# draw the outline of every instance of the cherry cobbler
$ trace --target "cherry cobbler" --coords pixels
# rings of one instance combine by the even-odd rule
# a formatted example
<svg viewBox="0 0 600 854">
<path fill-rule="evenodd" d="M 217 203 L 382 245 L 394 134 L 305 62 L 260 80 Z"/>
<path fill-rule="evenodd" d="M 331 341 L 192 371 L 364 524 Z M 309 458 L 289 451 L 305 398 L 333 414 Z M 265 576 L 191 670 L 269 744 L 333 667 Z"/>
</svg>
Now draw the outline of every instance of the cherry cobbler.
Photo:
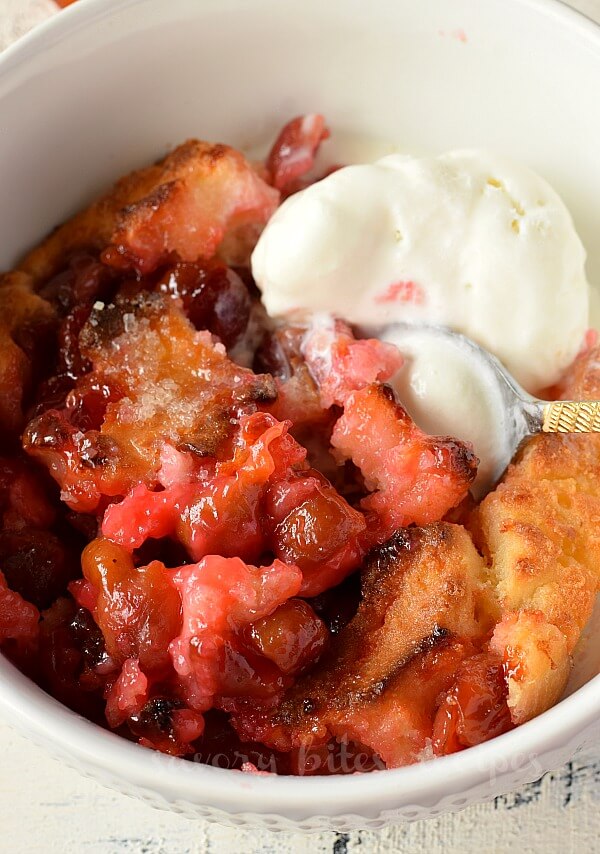
<svg viewBox="0 0 600 854">
<path fill-rule="evenodd" d="M 498 487 L 478 505 L 469 494 L 479 462 L 467 442 L 423 433 L 386 383 L 403 363 L 399 350 L 334 318 L 305 325 L 275 321 L 267 315 L 250 271 L 249 256 L 264 226 L 282 200 L 318 179 L 314 155 L 328 132 L 321 116 L 311 114 L 286 124 L 264 163 L 255 164 L 230 147 L 189 140 L 156 164 L 125 177 L 104 197 L 60 227 L 0 281 L 0 423 L 1 427 L 0 638 L 4 654 L 55 698 L 95 722 L 158 751 L 233 768 L 293 774 L 354 772 L 402 765 L 479 744 L 539 714 L 562 696 L 576 643 L 592 609 L 600 575 L 600 441 L 594 436 L 540 436 L 526 442 Z M 588 346 L 553 391 L 554 396 L 600 398 L 600 351 Z"/>
</svg>

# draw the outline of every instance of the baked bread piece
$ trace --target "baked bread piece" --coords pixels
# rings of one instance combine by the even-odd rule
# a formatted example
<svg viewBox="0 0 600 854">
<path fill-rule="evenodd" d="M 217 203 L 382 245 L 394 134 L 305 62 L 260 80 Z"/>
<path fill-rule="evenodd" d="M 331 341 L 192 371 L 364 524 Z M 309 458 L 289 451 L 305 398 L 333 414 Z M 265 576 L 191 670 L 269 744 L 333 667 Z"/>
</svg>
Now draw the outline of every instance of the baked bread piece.
<svg viewBox="0 0 600 854">
<path fill-rule="evenodd" d="M 241 260 L 246 250 L 254 244 L 261 228 L 279 203 L 279 192 L 267 184 L 242 154 L 227 146 L 189 139 L 156 164 L 133 172 L 118 181 L 106 195 L 59 227 L 21 262 L 20 269 L 30 275 L 39 284 L 62 269 L 75 250 L 101 250 L 111 247 L 106 260 L 118 267 L 142 273 L 152 272 L 174 251 L 183 262 L 212 257 L 221 246 L 222 256 L 234 263 Z"/>
<path fill-rule="evenodd" d="M 270 375 L 258 375 L 233 363 L 208 331 L 197 331 L 184 314 L 181 302 L 159 293 L 142 292 L 132 297 L 117 297 L 113 305 L 96 304 L 79 336 L 80 349 L 92 369 L 79 378 L 62 409 L 48 409 L 28 423 L 23 438 L 24 449 L 48 469 L 60 486 L 62 500 L 78 512 L 94 512 L 103 498 L 123 495 L 140 484 L 156 488 L 166 448 L 185 450 L 198 458 L 216 456 L 221 446 L 233 435 L 238 414 L 255 411 L 259 404 L 272 401 L 277 391 Z"/>
<path fill-rule="evenodd" d="M 234 725 L 243 738 L 263 741 L 279 751 L 325 743 L 330 737 L 358 742 L 371 748 L 390 768 L 415 761 L 430 737 L 439 695 L 450 687 L 460 662 L 471 654 L 496 620 L 495 604 L 483 580 L 483 562 L 464 527 L 439 522 L 422 528 L 405 528 L 367 558 L 362 579 L 362 598 L 356 615 L 335 640 L 333 645 L 314 671 L 291 688 L 274 714 L 253 709 L 233 717 Z"/>
<path fill-rule="evenodd" d="M 562 695 L 570 670 L 571 655 L 592 610 L 600 579 L 600 435 L 571 435 L 539 435 L 527 441 L 495 491 L 487 496 L 473 515 L 471 525 L 475 540 L 487 560 L 489 582 L 495 586 L 502 611 L 502 618 L 492 635 L 491 648 L 503 656 L 508 684 L 508 702 L 513 722 L 517 724 L 530 719 L 553 705 Z M 578 359 L 564 381 L 562 390 L 564 399 L 600 399 L 600 349 L 594 349 Z"/>
</svg>

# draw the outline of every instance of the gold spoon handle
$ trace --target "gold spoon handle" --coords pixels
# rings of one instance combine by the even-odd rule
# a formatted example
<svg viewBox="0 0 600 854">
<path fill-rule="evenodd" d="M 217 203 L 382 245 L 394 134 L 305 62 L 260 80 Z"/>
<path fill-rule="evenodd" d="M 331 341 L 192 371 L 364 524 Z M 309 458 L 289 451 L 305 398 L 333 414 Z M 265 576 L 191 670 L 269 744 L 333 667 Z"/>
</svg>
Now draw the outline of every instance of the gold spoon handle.
<svg viewBox="0 0 600 854">
<path fill-rule="evenodd" d="M 549 433 L 600 433 L 600 401 L 557 401 L 544 404 L 543 413 L 542 431 Z"/>
</svg>

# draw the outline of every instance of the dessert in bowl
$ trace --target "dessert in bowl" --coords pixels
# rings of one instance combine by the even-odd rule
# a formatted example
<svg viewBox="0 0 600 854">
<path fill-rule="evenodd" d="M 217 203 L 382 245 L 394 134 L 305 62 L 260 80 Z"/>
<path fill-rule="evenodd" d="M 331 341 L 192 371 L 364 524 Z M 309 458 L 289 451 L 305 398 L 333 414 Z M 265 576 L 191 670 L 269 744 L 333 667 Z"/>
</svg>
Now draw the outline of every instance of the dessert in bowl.
<svg viewBox="0 0 600 854">
<path fill-rule="evenodd" d="M 375 771 L 342 779 L 326 810 L 355 811 L 369 785 L 407 773 L 418 787 L 421 759 L 471 772 L 499 743 L 526 744 L 534 728 L 565 689 L 571 658 L 595 597 L 595 438 L 540 437 L 526 447 L 500 486 L 478 506 L 468 497 L 481 451 L 458 436 L 436 436 L 415 424 L 402 404 L 402 352 L 381 326 L 400 319 L 459 324 L 443 307 L 475 322 L 464 330 L 495 350 L 480 328 L 502 308 L 494 273 L 476 247 L 487 248 L 509 294 L 519 297 L 518 270 L 526 269 L 535 295 L 502 353 L 532 392 L 547 386 L 571 397 L 598 397 L 583 250 L 564 205 L 548 186 L 529 171 L 472 153 L 428 160 L 395 156 L 392 164 L 310 172 L 316 150 L 327 135 L 323 117 L 310 114 L 288 124 L 264 162 L 253 162 L 230 146 L 189 140 L 152 166 L 138 170 L 12 265 L 2 284 L 6 319 L 4 421 L 17 449 L 6 462 L 5 542 L 5 652 L 74 710 L 123 734 L 121 742 L 78 719 L 70 740 L 77 745 L 80 727 L 122 757 L 112 773 L 135 761 L 137 784 L 167 792 L 167 800 L 207 801 L 214 774 L 230 776 L 228 809 L 239 794 L 293 801 L 302 786 L 312 804 L 322 788 L 315 774 Z M 394 172 L 382 180 L 394 202 L 358 222 L 339 187 L 355 179 L 357 169 Z M 435 242 L 411 253 L 445 191 L 448 220 L 441 225 L 449 257 L 464 256 L 443 281 L 436 272 Z M 334 233 L 353 235 L 365 237 L 362 293 L 351 280 L 361 258 L 344 270 L 344 245 Z M 377 244 L 384 227 L 367 232 L 373 220 L 389 227 L 393 266 Z M 450 796 L 439 778 L 424 801 Z M 335 296 L 338 271 L 345 288 L 333 306 L 318 302 Z M 464 243 L 464 211 L 471 210 L 471 244 Z M 314 211 L 328 210 L 321 197 L 327 194 L 330 218 L 320 226 Z M 149 786 L 147 775 L 164 768 L 168 776 Z M 125 738 L 177 757 L 165 760 Z M 422 200 L 425 174 L 434 203 Z M 555 300 L 558 325 L 543 306 Z M 326 167 L 340 166 L 323 145 Z M 201 786 L 174 797 L 176 787 Z M 310 816 L 304 804 L 291 814 Z"/>
</svg>

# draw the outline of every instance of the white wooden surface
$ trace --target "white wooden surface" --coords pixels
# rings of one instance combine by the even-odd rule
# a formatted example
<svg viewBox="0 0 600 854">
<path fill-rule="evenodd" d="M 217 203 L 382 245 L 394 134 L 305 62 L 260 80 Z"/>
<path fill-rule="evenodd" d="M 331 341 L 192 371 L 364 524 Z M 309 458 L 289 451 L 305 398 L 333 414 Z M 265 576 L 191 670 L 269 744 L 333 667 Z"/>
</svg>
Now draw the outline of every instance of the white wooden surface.
<svg viewBox="0 0 600 854">
<path fill-rule="evenodd" d="M 600 752 L 582 757 L 540 782 L 495 803 L 470 808 L 462 813 L 374 832 L 355 832 L 347 835 L 330 833 L 309 836 L 233 830 L 164 813 L 103 788 L 63 767 L 6 727 L 0 726 L 0 851 L 15 854 L 76 852 L 80 854 L 175 854 L 260 854 L 306 853 L 357 854 L 381 854 L 385 852 L 487 854 L 587 854 L 600 849 Z"/>
<path fill-rule="evenodd" d="M 357 832 L 350 834 L 324 834 L 308 837 L 293 834 L 275 835 L 265 832 L 233 830 L 161 812 L 107 790 L 60 765 L 0 722 L 0 853 L 20 854 L 78 852 L 89 854 L 188 854 L 242 854 L 279 854 L 283 852 L 381 854 L 385 852 L 460 852 L 464 854 L 517 854 L 570 854 L 600 851 L 600 748 L 582 756 L 540 781 L 491 804 L 469 808 L 462 813 L 376 832 Z M 52 11 L 52 0 L 0 0 L 0 49 Z M 600 0 L 571 0 L 573 5 L 600 21 Z"/>
</svg>

